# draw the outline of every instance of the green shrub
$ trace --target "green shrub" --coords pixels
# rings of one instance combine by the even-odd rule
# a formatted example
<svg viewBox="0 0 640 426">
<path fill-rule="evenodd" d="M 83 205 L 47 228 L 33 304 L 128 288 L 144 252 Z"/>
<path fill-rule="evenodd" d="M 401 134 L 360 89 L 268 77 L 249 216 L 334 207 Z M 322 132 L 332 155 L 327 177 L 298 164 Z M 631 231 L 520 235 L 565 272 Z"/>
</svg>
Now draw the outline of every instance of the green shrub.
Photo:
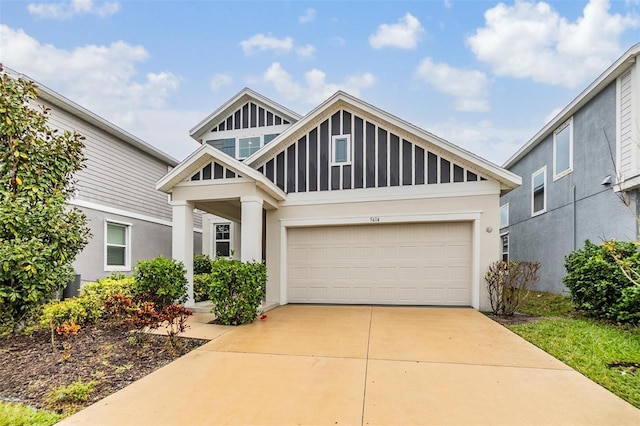
<svg viewBox="0 0 640 426">
<path fill-rule="evenodd" d="M 640 304 L 634 301 L 638 300 L 638 290 L 632 288 L 637 286 L 628 279 L 612 254 L 613 251 L 627 266 L 631 271 L 640 272 L 640 254 L 635 243 L 610 241 L 598 246 L 587 240 L 583 248 L 576 250 L 564 258 L 567 274 L 562 280 L 570 291 L 572 301 L 576 307 L 587 315 L 598 318 L 623 322 L 637 322 L 640 318 Z"/>
<path fill-rule="evenodd" d="M 98 383 L 97 381 L 84 382 L 80 379 L 65 386 L 52 390 L 47 396 L 47 405 L 51 408 L 68 408 L 86 402 Z"/>
<path fill-rule="evenodd" d="M 265 296 L 266 280 L 266 267 L 263 263 L 251 262 L 245 263 L 233 259 L 217 258 L 212 264 L 211 282 L 209 288 L 209 297 L 214 305 L 212 311 L 220 322 L 227 325 L 238 325 L 253 321 L 259 313 L 258 309 Z"/>
<path fill-rule="evenodd" d="M 63 419 L 61 415 L 43 410 L 36 409 L 21 403 L 13 402 L 6 402 L 0 401 L 0 426 L 51 426 Z"/>
<path fill-rule="evenodd" d="M 97 280 L 98 281 L 87 283 L 83 285 L 80 292 L 81 296 L 85 296 L 102 304 L 111 296 L 115 294 L 121 294 L 131 298 L 135 280 L 133 277 L 125 277 L 113 276 Z"/>
<path fill-rule="evenodd" d="M 173 304 L 175 302 L 184 303 L 187 298 L 187 287 L 186 270 L 182 262 L 177 261 L 159 256 L 153 259 L 138 262 L 135 269 L 135 282 L 133 288 L 133 293 L 136 299 L 140 300 L 153 302 L 159 308 Z"/>
<path fill-rule="evenodd" d="M 195 254 L 193 260 L 193 275 L 207 274 L 211 273 L 211 264 L 212 260 L 209 256 L 202 254 Z"/>
<path fill-rule="evenodd" d="M 210 273 L 203 273 L 193 276 L 194 294 L 194 298 L 195 302 L 205 301 L 209 299 L 209 289 L 210 283 L 212 278 Z"/>
<path fill-rule="evenodd" d="M 74 323 L 78 325 L 84 325 L 97 319 L 101 314 L 101 309 L 95 305 L 91 300 L 85 297 L 77 297 L 63 300 L 64 301 L 52 301 L 46 304 L 43 308 L 40 322 L 42 326 L 53 330 L 61 326 L 65 323 Z"/>
</svg>

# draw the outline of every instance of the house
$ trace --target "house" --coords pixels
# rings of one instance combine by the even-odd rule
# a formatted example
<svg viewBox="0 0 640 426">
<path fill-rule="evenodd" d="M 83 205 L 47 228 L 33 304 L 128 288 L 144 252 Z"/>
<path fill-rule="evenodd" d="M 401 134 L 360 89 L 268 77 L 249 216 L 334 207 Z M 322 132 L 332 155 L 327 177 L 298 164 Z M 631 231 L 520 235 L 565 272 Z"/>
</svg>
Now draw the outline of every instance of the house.
<svg viewBox="0 0 640 426">
<path fill-rule="evenodd" d="M 559 293 L 567 290 L 561 282 L 565 274 L 564 257 L 574 250 L 583 246 L 586 238 L 595 243 L 614 238 L 620 240 L 636 240 L 638 236 L 638 189 L 640 185 L 640 71 L 638 63 L 640 44 L 636 44 L 626 52 L 509 159 L 502 166 L 523 178 L 523 185 L 501 197 L 501 232 L 503 259 L 541 261 L 540 289 Z"/>
<path fill-rule="evenodd" d="M 210 229 L 217 251 L 226 253 L 229 246 L 242 261 L 265 260 L 268 274 L 266 301 L 274 304 L 311 303 L 474 306 L 477 310 L 490 308 L 483 276 L 489 265 L 499 259 L 499 196 L 519 186 L 520 177 L 413 125 L 341 91 L 302 117 L 246 88 L 193 128 L 190 135 L 203 145 L 156 183 L 156 188 L 170 195 L 173 212 L 173 256 L 188 265 L 188 280 L 192 283 L 193 211 L 198 209 L 231 226 Z"/>
<path fill-rule="evenodd" d="M 117 272 L 130 274 L 138 260 L 148 259 L 161 255 L 171 258 L 172 214 L 171 208 L 167 203 L 167 196 L 155 190 L 155 182 L 177 165 L 178 161 L 154 147 L 41 84 L 36 82 L 38 95 L 36 102 L 50 109 L 48 124 L 53 129 L 76 131 L 85 137 L 86 168 L 76 174 L 77 192 L 70 204 L 79 208 L 85 213 L 92 236 L 87 245 L 72 264 L 83 282 L 96 280 Z M 192 232 L 196 251 L 200 251 L 201 243 L 200 214 L 196 214 Z M 30 78 L 5 67 L 5 71 L 12 77 L 34 81 Z"/>
</svg>

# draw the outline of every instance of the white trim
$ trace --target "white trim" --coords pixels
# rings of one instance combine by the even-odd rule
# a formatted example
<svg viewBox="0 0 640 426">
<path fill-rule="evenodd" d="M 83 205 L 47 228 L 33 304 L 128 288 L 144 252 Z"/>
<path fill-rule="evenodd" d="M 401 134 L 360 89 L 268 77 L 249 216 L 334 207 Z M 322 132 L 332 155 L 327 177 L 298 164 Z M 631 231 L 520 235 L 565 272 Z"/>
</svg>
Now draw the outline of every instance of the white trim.
<svg viewBox="0 0 640 426">
<path fill-rule="evenodd" d="M 500 206 L 500 229 L 506 228 L 510 225 L 510 221 L 509 212 L 510 214 L 509 207 L 509 203 L 506 203 Z M 502 215 L 503 209 L 506 209 L 507 215 L 505 224 L 503 224 L 502 219 Z"/>
<path fill-rule="evenodd" d="M 99 211 L 105 213 L 113 214 L 133 219 L 141 220 L 153 223 L 171 227 L 173 223 L 169 220 L 166 220 L 154 217 L 109 206 L 107 206 L 85 200 L 73 199 L 67 203 L 74 206 Z"/>
<path fill-rule="evenodd" d="M 352 156 L 351 154 L 352 148 L 351 135 L 335 135 L 331 137 L 330 167 L 331 166 L 339 165 L 337 166 L 346 165 L 351 165 L 351 160 Z M 336 146 L 337 141 L 342 139 L 346 139 L 347 149 L 346 157 L 346 161 L 341 162 L 337 162 L 335 158 L 336 150 L 335 146 Z"/>
<path fill-rule="evenodd" d="M 553 132 L 553 182 L 569 174 L 573 171 L 573 117 L 571 117 Z M 564 131 L 567 127 L 569 132 L 569 164 L 567 169 L 557 172 L 557 135 Z"/>
<path fill-rule="evenodd" d="M 474 196 L 495 195 L 500 193 L 500 183 L 493 181 L 476 181 L 476 182 L 429 185 L 427 193 L 425 185 L 413 186 L 402 186 L 371 188 L 360 188 L 347 191 L 323 191 L 303 193 L 294 193 L 288 194 L 287 199 L 279 203 L 280 206 L 317 205 L 356 202 L 394 201 L 403 200 Z"/>
<path fill-rule="evenodd" d="M 506 253 L 507 257 L 507 261 L 509 261 L 510 257 L 510 248 L 509 231 L 500 233 L 500 246 L 501 260 L 505 261 L 504 260 L 504 255 L 505 255 L 503 239 L 506 235 L 507 239 L 507 249 Z"/>
<path fill-rule="evenodd" d="M 532 172 L 531 179 L 531 216 L 534 217 L 544 213 L 547 211 L 547 179 L 546 166 L 544 166 L 533 173 Z M 535 177 L 540 174 L 544 174 L 543 195 L 543 200 L 544 204 L 543 209 L 538 211 L 534 211 L 534 187 Z"/>
<path fill-rule="evenodd" d="M 213 259 L 218 258 L 216 248 L 218 240 L 216 227 L 219 225 L 229 225 L 229 239 L 221 239 L 220 241 L 229 243 L 229 257 L 222 256 L 220 257 L 229 258 L 233 258 L 233 254 L 235 250 L 234 243 L 233 229 L 232 222 L 227 220 L 220 221 L 216 220 L 212 220 L 210 223 L 212 238 L 211 237 L 210 248 L 211 258 Z"/>
<path fill-rule="evenodd" d="M 480 249 L 481 229 L 480 222 L 483 211 L 474 211 L 439 213 L 403 215 L 384 215 L 372 216 L 376 219 L 374 223 L 371 216 L 301 218 L 280 219 L 280 234 L 281 238 L 280 253 L 280 305 L 288 304 L 287 283 L 287 229 L 299 227 L 345 225 L 362 225 L 375 226 L 379 224 L 410 223 L 449 222 L 471 222 L 473 227 L 472 246 L 473 255 L 472 264 L 471 303 L 472 307 L 478 310 L 480 309 Z"/>
<path fill-rule="evenodd" d="M 616 143 L 615 172 L 617 177 L 616 182 L 617 182 L 623 179 L 621 167 L 621 150 L 622 146 L 621 135 L 621 113 L 622 115 L 621 106 L 621 89 L 622 87 L 621 80 L 624 73 L 616 79 L 616 103 L 615 107 L 616 127 Z"/>
<path fill-rule="evenodd" d="M 132 270 L 131 265 L 131 251 L 132 247 L 131 243 L 132 239 L 131 235 L 132 233 L 132 225 L 133 224 L 116 220 L 105 218 L 104 221 L 104 244 L 103 248 L 104 254 L 104 272 L 110 272 L 117 271 L 124 272 L 128 272 Z M 125 265 L 108 265 L 107 249 L 108 247 L 108 225 L 111 224 L 125 227 L 125 261 Z"/>
</svg>

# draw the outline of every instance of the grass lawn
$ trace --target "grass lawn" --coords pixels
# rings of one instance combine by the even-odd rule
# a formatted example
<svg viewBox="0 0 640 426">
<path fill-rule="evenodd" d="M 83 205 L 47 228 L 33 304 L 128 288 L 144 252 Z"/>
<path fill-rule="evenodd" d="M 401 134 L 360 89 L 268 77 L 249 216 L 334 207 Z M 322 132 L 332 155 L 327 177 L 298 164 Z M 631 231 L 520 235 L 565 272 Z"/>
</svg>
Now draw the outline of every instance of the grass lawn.
<svg viewBox="0 0 640 426">
<path fill-rule="evenodd" d="M 640 408 L 640 327 L 612 325 L 604 322 L 585 318 L 574 312 L 567 297 L 545 293 L 531 292 L 523 307 L 518 311 L 546 317 L 542 321 L 508 326 L 511 330 L 635 406 Z M 611 366 L 619 362 L 622 366 Z"/>
<path fill-rule="evenodd" d="M 42 410 L 37 410 L 34 408 L 18 403 L 0 402 L 0 426 L 23 426 L 21 425 L 47 426 L 52 425 L 61 420 L 62 416 Z"/>
</svg>

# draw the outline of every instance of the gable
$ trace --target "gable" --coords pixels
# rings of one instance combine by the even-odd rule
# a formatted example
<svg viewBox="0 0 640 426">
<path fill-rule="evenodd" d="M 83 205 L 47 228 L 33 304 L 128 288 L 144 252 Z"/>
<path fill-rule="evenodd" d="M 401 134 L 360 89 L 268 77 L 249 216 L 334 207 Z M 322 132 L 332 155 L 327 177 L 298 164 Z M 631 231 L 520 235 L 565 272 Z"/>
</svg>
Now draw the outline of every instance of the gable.
<svg viewBox="0 0 640 426">
<path fill-rule="evenodd" d="M 213 122 L 213 126 L 210 131 L 213 133 L 232 130 L 245 129 L 249 129 L 259 127 L 283 125 L 287 125 L 291 123 L 284 115 L 264 105 L 251 101 L 246 103 L 227 115 Z"/>
<path fill-rule="evenodd" d="M 486 180 L 476 169 L 416 136 L 386 123 L 356 109 L 343 106 L 320 118 L 302 134 L 291 135 L 294 139 L 260 163 L 252 165 L 286 193 L 422 185 L 471 182 Z M 337 164 L 332 157 L 332 139 L 343 136 L 349 139 L 349 161 Z"/>
</svg>

